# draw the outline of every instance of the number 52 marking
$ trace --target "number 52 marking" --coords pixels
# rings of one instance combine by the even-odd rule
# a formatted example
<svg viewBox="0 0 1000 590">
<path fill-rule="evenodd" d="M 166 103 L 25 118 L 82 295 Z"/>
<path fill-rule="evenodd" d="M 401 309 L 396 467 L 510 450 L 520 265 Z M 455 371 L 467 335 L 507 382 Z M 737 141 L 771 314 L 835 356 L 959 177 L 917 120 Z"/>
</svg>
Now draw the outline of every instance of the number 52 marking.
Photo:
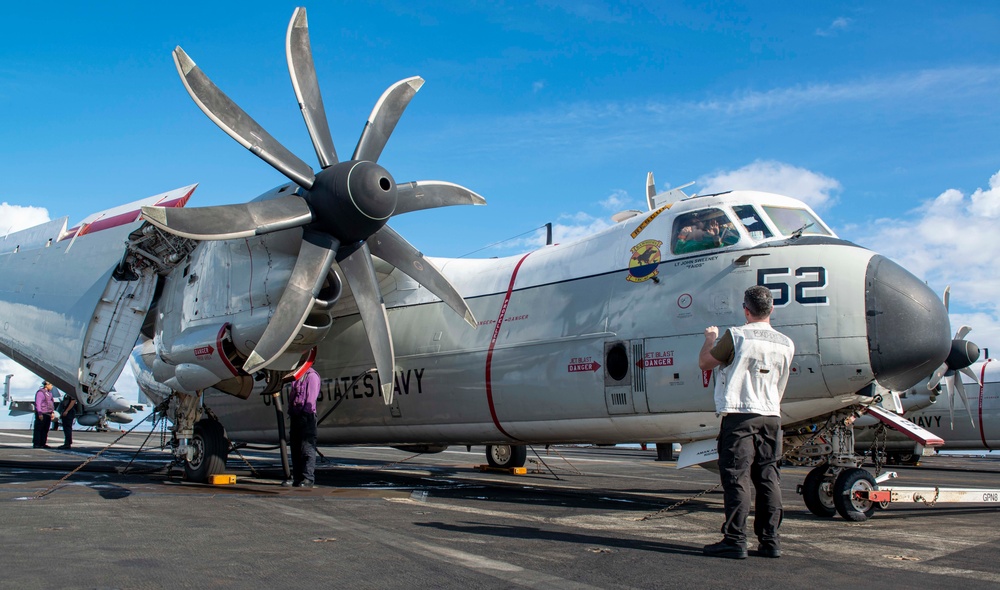
<svg viewBox="0 0 1000 590">
<path fill-rule="evenodd" d="M 828 296 L 816 293 L 824 290 L 827 286 L 827 272 L 825 268 L 820 266 L 798 267 L 794 272 L 794 276 L 803 278 L 808 280 L 800 280 L 794 284 L 794 297 L 796 302 L 803 305 L 829 305 Z M 771 289 L 774 297 L 774 306 L 779 307 L 788 304 L 790 292 L 789 282 L 768 281 L 772 277 L 778 277 L 791 276 L 790 268 L 766 268 L 758 270 L 757 279 L 757 284 Z"/>
</svg>

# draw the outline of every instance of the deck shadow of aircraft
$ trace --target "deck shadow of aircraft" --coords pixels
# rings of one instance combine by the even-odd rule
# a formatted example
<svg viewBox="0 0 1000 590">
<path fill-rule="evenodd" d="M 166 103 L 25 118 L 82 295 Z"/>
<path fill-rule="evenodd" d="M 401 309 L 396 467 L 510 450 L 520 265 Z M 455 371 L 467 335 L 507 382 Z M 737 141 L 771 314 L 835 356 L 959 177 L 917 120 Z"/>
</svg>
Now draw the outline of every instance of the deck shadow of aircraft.
<svg viewBox="0 0 1000 590">
<path fill-rule="evenodd" d="M 430 528 L 467 535 L 475 535 L 536 540 L 587 545 L 664 553 L 691 555 L 702 555 L 702 548 L 698 545 L 692 546 L 634 538 L 620 539 L 608 536 L 551 531 L 535 527 L 470 523 L 466 525 L 456 525 L 439 522 L 429 522 L 427 523 L 414 523 L 419 527 Z"/>
</svg>

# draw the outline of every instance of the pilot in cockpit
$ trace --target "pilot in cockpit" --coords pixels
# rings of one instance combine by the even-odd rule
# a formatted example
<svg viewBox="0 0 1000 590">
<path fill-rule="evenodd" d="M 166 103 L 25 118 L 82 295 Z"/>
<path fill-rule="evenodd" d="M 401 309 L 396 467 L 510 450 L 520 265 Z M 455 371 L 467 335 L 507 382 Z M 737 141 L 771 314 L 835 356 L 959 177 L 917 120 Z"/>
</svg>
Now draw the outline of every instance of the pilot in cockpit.
<svg viewBox="0 0 1000 590">
<path fill-rule="evenodd" d="M 679 254 L 693 252 L 732 245 L 739 241 L 739 234 L 730 221 L 724 216 L 715 216 L 706 219 L 693 214 L 689 219 L 682 221 L 682 225 L 677 235 L 675 242 L 674 252 Z"/>
</svg>

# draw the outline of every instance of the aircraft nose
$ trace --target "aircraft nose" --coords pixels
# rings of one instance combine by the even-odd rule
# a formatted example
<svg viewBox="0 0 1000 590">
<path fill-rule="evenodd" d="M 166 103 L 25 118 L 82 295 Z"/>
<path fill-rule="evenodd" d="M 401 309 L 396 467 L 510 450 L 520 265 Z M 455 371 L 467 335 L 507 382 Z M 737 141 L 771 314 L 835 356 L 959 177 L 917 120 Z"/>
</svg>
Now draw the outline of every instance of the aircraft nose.
<svg viewBox="0 0 1000 590">
<path fill-rule="evenodd" d="M 929 375 L 948 357 L 951 341 L 948 313 L 939 297 L 924 283 L 897 264 L 877 254 L 870 260 L 866 273 L 866 288 L 865 299 L 868 343 L 871 366 L 877 382 L 890 390 L 904 391 Z"/>
</svg>

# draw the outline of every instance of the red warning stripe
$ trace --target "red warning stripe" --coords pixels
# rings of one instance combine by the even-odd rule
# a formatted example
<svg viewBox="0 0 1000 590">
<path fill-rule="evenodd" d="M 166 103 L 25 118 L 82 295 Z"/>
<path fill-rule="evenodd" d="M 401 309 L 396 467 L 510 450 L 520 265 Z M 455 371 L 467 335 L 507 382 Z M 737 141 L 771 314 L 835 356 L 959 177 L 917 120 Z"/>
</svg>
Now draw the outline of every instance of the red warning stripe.
<svg viewBox="0 0 1000 590">
<path fill-rule="evenodd" d="M 503 428 L 498 419 L 494 403 L 491 378 L 492 374 L 492 359 L 495 345 L 499 335 L 510 299 L 518 271 L 524 261 L 530 254 L 530 252 L 520 259 L 513 270 L 508 288 L 505 295 L 498 317 L 496 321 L 487 354 L 485 368 L 485 380 L 487 399 L 492 419 L 497 429 L 505 436 L 514 440 L 520 440 L 510 434 Z"/>
<path fill-rule="evenodd" d="M 992 450 L 987 443 L 984 428 L 983 415 L 984 391 L 986 367 L 993 359 L 987 359 L 983 364 L 981 371 L 980 381 L 979 402 L 979 429 L 984 447 L 989 450 Z M 956 373 L 956 378 L 959 379 L 961 378 L 960 374 Z"/>
</svg>

